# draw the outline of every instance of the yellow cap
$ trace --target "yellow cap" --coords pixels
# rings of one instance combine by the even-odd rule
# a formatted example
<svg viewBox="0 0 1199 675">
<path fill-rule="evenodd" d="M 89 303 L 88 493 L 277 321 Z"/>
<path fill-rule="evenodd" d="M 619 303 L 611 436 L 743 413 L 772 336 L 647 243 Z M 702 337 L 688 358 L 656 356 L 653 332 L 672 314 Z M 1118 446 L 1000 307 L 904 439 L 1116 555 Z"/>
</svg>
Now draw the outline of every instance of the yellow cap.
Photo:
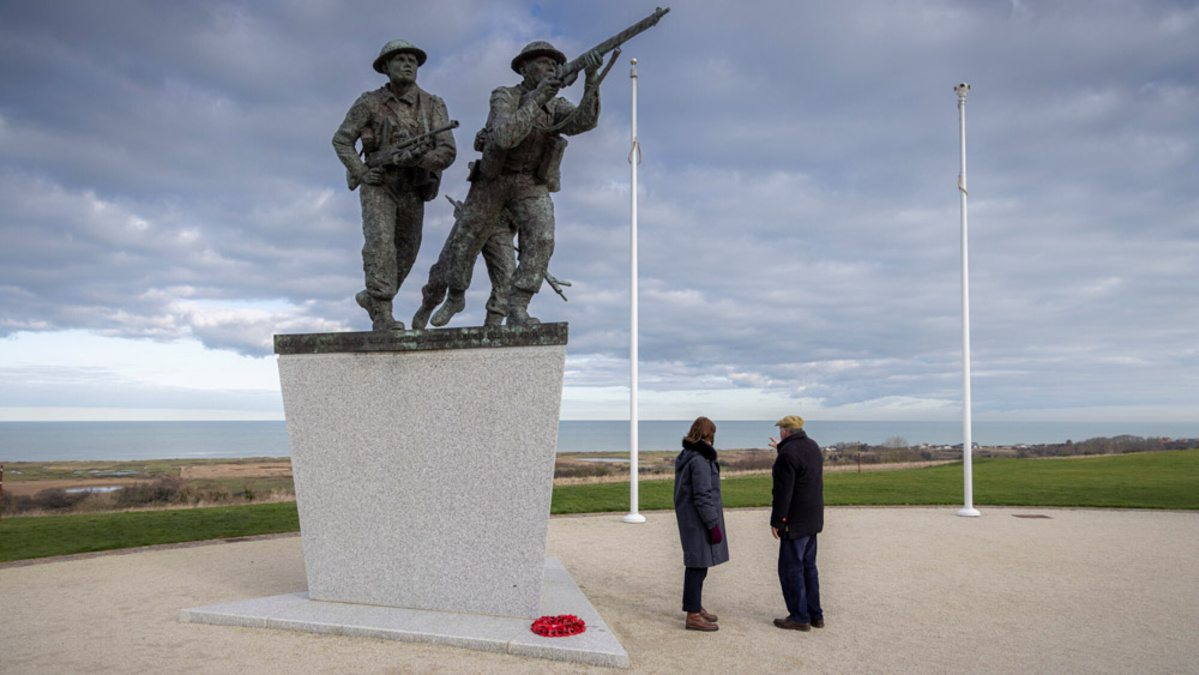
<svg viewBox="0 0 1199 675">
<path fill-rule="evenodd" d="M 791 430 L 802 429 L 804 425 L 804 421 L 801 417 L 793 415 L 788 415 L 775 423 L 775 426 Z"/>
</svg>

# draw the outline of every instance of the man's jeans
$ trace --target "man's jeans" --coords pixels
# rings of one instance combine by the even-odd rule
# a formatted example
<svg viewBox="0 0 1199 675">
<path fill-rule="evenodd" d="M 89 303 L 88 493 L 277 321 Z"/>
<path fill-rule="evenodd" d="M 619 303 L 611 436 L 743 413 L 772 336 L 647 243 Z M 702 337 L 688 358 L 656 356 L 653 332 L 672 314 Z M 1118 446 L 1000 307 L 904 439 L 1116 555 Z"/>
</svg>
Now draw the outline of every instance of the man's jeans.
<svg viewBox="0 0 1199 675">
<path fill-rule="evenodd" d="M 781 537 L 778 564 L 778 573 L 790 620 L 804 624 L 824 619 L 820 605 L 818 572 L 816 564 L 817 548 L 817 536 L 814 534 L 809 536 L 790 540 Z"/>
</svg>

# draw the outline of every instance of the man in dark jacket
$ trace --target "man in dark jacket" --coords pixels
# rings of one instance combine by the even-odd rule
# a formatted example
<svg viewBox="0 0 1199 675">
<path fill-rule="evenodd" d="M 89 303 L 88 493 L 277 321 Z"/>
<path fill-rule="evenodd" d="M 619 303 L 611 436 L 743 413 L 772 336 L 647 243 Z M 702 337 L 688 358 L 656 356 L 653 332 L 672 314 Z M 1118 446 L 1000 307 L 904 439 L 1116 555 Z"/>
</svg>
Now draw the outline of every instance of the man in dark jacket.
<svg viewBox="0 0 1199 675">
<path fill-rule="evenodd" d="M 823 529 L 823 457 L 820 447 L 803 430 L 804 420 L 797 416 L 786 416 L 775 424 L 780 428 L 780 441 L 770 438 L 770 447 L 776 448 L 777 456 L 772 469 L 773 485 L 772 496 L 771 527 L 774 538 L 780 541 L 778 572 L 784 598 L 789 613 L 787 617 L 773 620 L 776 626 L 783 629 L 808 631 L 813 627 L 822 628 L 824 624 L 820 603 L 817 564 L 817 535 Z"/>
</svg>

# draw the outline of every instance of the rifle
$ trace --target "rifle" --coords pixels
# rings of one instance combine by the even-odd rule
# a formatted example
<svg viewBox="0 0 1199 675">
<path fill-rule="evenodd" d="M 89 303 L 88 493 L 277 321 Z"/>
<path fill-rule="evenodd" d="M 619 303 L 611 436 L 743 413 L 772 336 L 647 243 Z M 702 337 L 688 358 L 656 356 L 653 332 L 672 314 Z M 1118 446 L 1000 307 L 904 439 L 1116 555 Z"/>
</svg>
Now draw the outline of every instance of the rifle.
<svg viewBox="0 0 1199 675">
<path fill-rule="evenodd" d="M 661 18 L 670 11 L 670 7 L 664 8 L 658 7 L 650 16 L 636 23 L 598 45 L 591 50 L 599 53 L 602 58 L 635 36 L 656 25 Z M 585 54 L 559 67 L 555 77 L 563 82 L 563 86 L 570 86 L 577 78 L 577 73 L 585 67 Z"/>
<path fill-rule="evenodd" d="M 367 166 L 372 169 L 398 164 L 399 155 L 406 150 L 434 137 L 438 134 L 458 128 L 460 123 L 453 119 L 449 124 L 431 131 L 413 136 L 397 142 L 385 145 L 377 151 L 368 153 L 365 158 Z M 385 141 L 387 135 L 385 131 Z"/>
</svg>

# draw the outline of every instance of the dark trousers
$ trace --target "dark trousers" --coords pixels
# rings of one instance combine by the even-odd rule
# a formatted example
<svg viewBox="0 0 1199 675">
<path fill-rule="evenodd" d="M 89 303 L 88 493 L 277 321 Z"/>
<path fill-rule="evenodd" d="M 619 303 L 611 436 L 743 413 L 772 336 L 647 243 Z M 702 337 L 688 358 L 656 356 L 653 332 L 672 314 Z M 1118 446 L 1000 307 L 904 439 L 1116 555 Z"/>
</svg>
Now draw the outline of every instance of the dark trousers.
<svg viewBox="0 0 1199 675">
<path fill-rule="evenodd" d="M 824 620 L 820 604 L 818 572 L 816 563 L 817 549 L 817 535 L 812 535 L 795 539 L 781 538 L 778 563 L 778 572 L 783 595 L 789 614 L 789 618 L 793 621 L 806 624 L 816 620 Z"/>
<path fill-rule="evenodd" d="M 414 265 L 421 245 L 424 209 L 424 202 L 411 187 L 362 185 L 359 190 L 363 221 L 364 245 L 362 252 L 366 291 L 372 298 L 390 301 L 397 293 Z"/>
<path fill-rule="evenodd" d="M 699 613 L 702 608 L 702 589 L 704 580 L 708 572 L 708 567 L 687 567 L 685 572 L 683 602 L 683 611 L 690 613 Z"/>
</svg>

